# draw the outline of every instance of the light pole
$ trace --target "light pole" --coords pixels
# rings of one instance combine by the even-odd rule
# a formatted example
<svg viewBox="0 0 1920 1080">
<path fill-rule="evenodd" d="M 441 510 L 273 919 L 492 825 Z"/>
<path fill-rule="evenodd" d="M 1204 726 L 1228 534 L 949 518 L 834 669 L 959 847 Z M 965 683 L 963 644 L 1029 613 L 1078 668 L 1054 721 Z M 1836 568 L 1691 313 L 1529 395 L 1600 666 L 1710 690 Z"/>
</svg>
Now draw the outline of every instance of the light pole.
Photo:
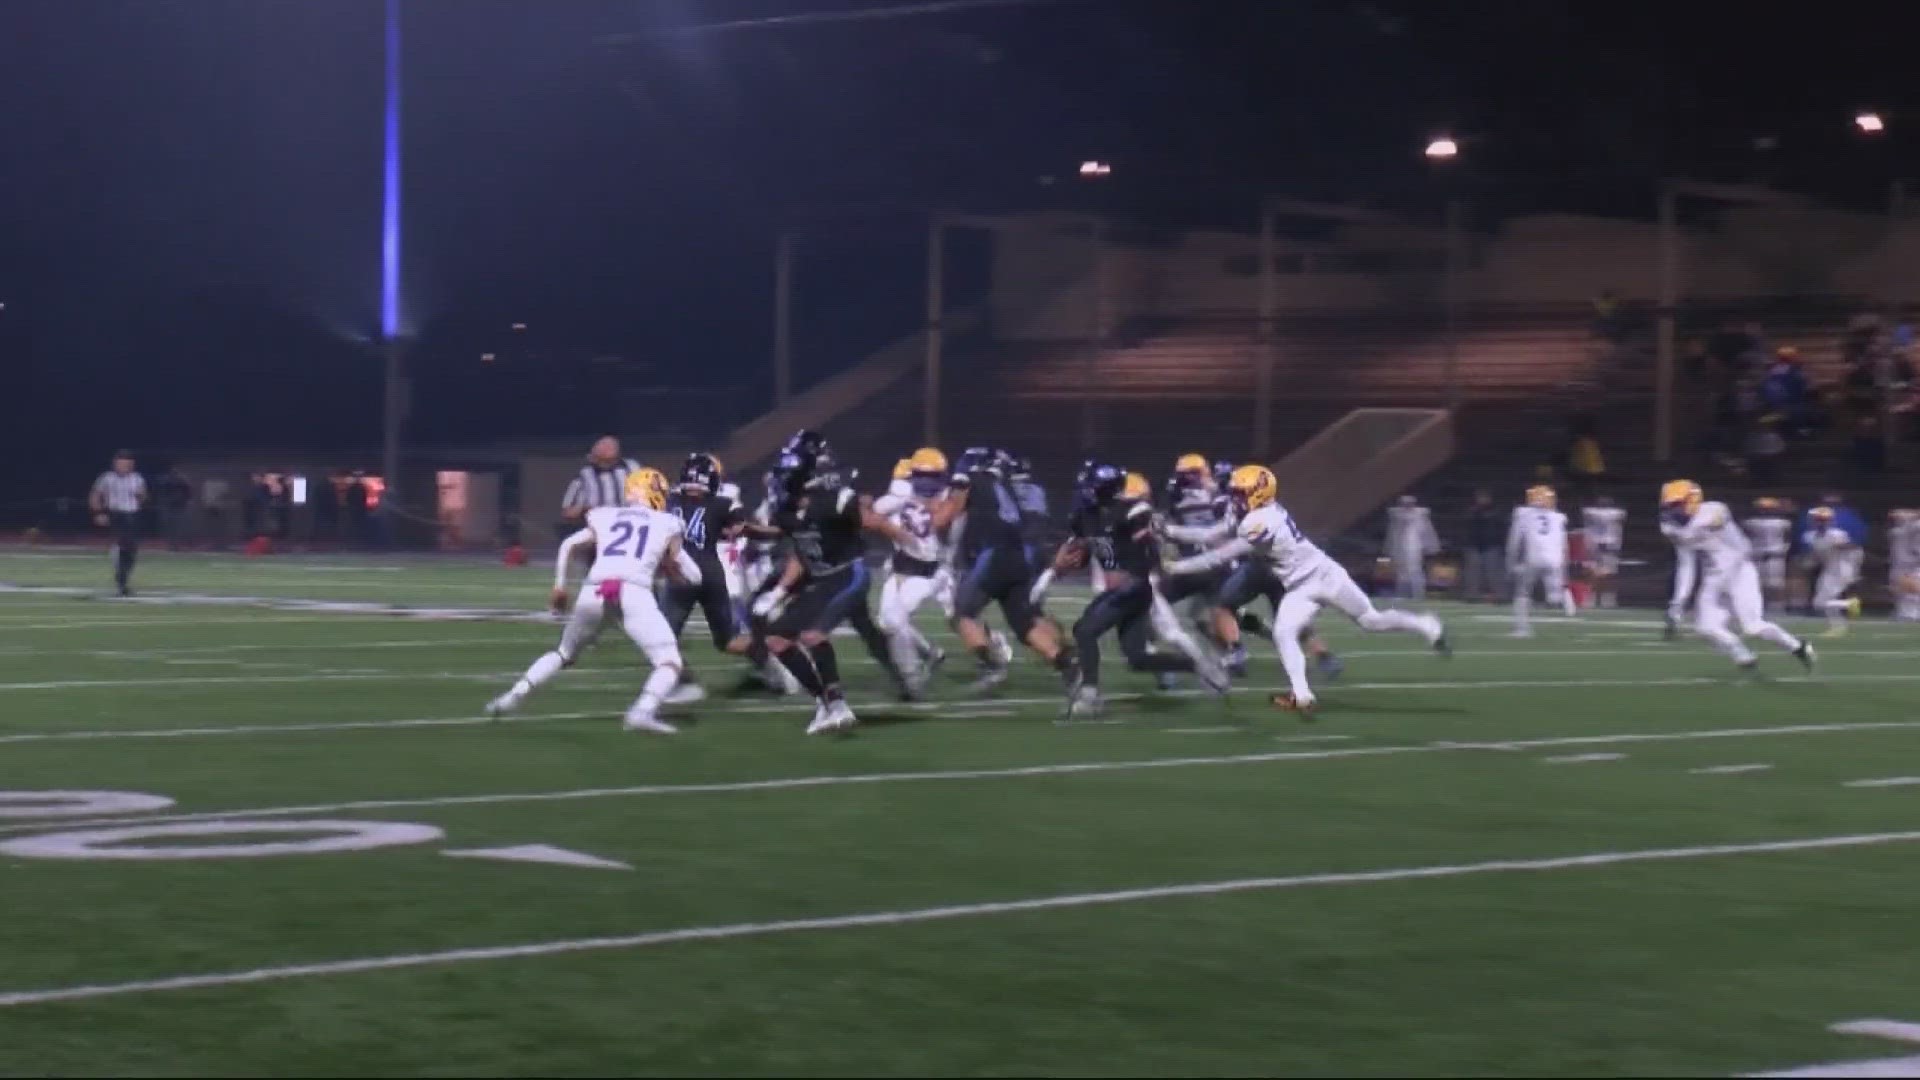
<svg viewBox="0 0 1920 1080">
<path fill-rule="evenodd" d="M 1443 315 L 1445 348 L 1443 372 L 1445 407 L 1451 411 L 1459 408 L 1461 395 L 1458 378 L 1458 327 L 1460 280 L 1462 253 L 1464 207 L 1459 197 L 1449 192 L 1445 206 L 1444 237 Z M 1457 161 L 1460 151 L 1458 141 L 1450 135 L 1440 134 L 1430 139 L 1424 151 L 1425 157 L 1438 168 L 1450 166 Z"/>
<path fill-rule="evenodd" d="M 394 535 L 401 487 L 399 480 L 400 435 L 405 402 L 400 297 L 401 219 L 401 169 L 400 0 L 387 0 L 385 11 L 385 83 L 381 276 L 381 328 L 385 361 L 382 465 L 383 483 L 381 513 L 387 524 L 386 534 L 389 542 Z"/>
</svg>

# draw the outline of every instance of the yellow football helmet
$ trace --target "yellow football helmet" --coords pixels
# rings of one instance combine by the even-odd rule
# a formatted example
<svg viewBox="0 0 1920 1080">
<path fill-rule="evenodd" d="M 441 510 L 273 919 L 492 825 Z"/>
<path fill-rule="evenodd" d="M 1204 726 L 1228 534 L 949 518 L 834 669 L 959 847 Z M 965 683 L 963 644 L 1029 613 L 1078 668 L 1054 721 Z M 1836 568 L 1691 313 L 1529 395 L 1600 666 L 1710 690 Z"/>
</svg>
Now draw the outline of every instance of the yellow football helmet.
<svg viewBox="0 0 1920 1080">
<path fill-rule="evenodd" d="M 1763 496 L 1755 499 L 1754 508 L 1757 512 L 1768 513 L 1776 513 L 1780 511 L 1781 507 L 1780 501 L 1773 497 Z"/>
<path fill-rule="evenodd" d="M 1151 487 L 1144 475 L 1134 472 L 1130 472 L 1126 474 L 1121 494 L 1123 500 L 1136 501 L 1148 499 L 1151 494 Z"/>
<path fill-rule="evenodd" d="M 1889 512 L 1890 522 L 1896 527 L 1902 527 L 1910 524 L 1920 517 L 1920 512 L 1913 509 L 1899 508 Z"/>
<path fill-rule="evenodd" d="M 1525 494 L 1526 506 L 1544 509 L 1554 509 L 1557 505 L 1557 494 L 1551 486 L 1542 484 L 1529 487 Z"/>
<path fill-rule="evenodd" d="M 921 447 L 913 452 L 907 460 L 911 473 L 947 474 L 949 470 L 949 464 L 946 455 L 935 447 Z"/>
<path fill-rule="evenodd" d="M 914 470 L 910 459 L 903 458 L 898 460 L 892 470 L 891 476 L 893 480 L 903 480 L 909 478 Z"/>
<path fill-rule="evenodd" d="M 1808 513 L 1810 520 L 1824 524 L 1830 524 L 1834 517 L 1834 510 L 1828 506 L 1822 505 L 1811 508 Z"/>
<path fill-rule="evenodd" d="M 1207 458 L 1203 455 L 1196 453 L 1187 453 L 1180 456 L 1176 461 L 1174 471 L 1176 475 L 1189 474 L 1196 474 L 1202 477 L 1210 475 L 1211 467 Z"/>
<path fill-rule="evenodd" d="M 1690 514 L 1694 513 L 1705 499 L 1701 486 L 1691 480 L 1677 479 L 1663 483 L 1660 495 L 1660 505 L 1663 510 L 1674 509 L 1681 509 Z"/>
<path fill-rule="evenodd" d="M 1228 487 L 1234 499 L 1248 511 L 1255 510 L 1275 502 L 1277 495 L 1277 479 L 1271 470 L 1262 465 L 1244 465 L 1235 469 L 1229 480 Z"/>
<path fill-rule="evenodd" d="M 654 510 L 664 510 L 669 490 L 667 478 L 659 470 L 649 467 L 641 467 L 628 475 L 624 488 L 625 501 L 630 505 L 643 505 Z"/>
</svg>

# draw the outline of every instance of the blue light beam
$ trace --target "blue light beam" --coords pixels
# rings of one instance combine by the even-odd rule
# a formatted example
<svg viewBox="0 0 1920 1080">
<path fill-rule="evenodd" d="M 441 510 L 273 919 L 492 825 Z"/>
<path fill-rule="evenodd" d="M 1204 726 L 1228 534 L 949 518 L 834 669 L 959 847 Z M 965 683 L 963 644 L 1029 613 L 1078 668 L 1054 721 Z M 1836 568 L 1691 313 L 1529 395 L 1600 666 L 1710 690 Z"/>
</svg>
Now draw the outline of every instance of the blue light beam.
<svg viewBox="0 0 1920 1080">
<path fill-rule="evenodd" d="M 400 334 L 401 176 L 400 0 L 386 0 L 386 47 L 385 82 L 381 310 L 382 335 L 390 341 Z"/>
</svg>

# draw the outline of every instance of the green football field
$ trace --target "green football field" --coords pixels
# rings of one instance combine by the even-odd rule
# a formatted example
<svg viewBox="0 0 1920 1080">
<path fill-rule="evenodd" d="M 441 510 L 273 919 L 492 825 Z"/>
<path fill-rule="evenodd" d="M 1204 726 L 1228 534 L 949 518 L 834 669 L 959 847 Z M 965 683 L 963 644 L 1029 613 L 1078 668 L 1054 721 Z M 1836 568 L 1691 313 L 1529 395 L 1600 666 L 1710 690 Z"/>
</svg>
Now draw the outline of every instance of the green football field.
<svg viewBox="0 0 1920 1080">
<path fill-rule="evenodd" d="M 849 739 L 806 739 L 807 706 L 727 693 L 684 712 L 676 738 L 623 734 L 618 718 L 639 684 L 637 656 L 615 632 L 508 723 L 485 723 L 478 708 L 555 640 L 556 626 L 530 618 L 460 618 L 462 608 L 533 612 L 545 597 L 545 570 L 409 560 L 244 560 L 151 556 L 140 570 L 141 602 L 101 601 L 47 588 L 0 595 L 0 1075 L 1132 1075 L 1741 1074 L 1920 1053 L 1920 941 L 1920 628 L 1869 621 L 1823 649 L 1816 678 L 1772 651 L 1751 683 L 1696 638 L 1667 644 L 1644 611 L 1545 621 L 1532 641 L 1509 639 L 1503 609 L 1444 605 L 1458 656 L 1441 662 L 1410 638 L 1364 636 L 1335 616 L 1321 626 L 1349 664 L 1312 725 L 1266 707 L 1278 666 L 1265 642 L 1242 694 L 1160 695 L 1109 651 L 1105 723 L 1060 724 L 1056 681 L 1028 660 L 998 698 L 972 698 L 957 657 L 924 707 L 888 705 L 856 641 L 841 645 L 865 725 Z M 0 580 L 18 586 L 98 586 L 108 575 L 103 555 L 0 554 Z M 687 658 L 719 688 L 736 673 L 690 631 Z M 1878 1017 L 1880 1036 L 1832 1028 Z M 335 605 L 409 604 L 410 615 Z"/>
</svg>

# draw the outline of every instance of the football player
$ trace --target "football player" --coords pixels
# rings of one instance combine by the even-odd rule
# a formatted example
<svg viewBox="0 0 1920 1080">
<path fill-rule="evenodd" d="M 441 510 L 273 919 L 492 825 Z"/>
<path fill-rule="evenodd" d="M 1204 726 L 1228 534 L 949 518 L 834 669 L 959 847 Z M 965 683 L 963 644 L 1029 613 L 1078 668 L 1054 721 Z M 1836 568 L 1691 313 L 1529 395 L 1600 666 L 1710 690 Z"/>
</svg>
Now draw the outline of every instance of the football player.
<svg viewBox="0 0 1920 1080">
<path fill-rule="evenodd" d="M 1920 511 L 1898 508 L 1890 513 L 1889 544 L 1889 585 L 1895 604 L 1894 616 L 1897 621 L 1920 621 Z"/>
<path fill-rule="evenodd" d="M 595 555 L 562 634 L 558 648 L 541 655 L 511 689 L 486 705 L 487 714 L 494 717 L 516 710 L 533 690 L 576 662 L 583 650 L 597 638 L 607 614 L 617 612 L 627 635 L 653 665 L 638 698 L 625 713 L 625 728 L 668 735 L 678 730 L 658 717 L 656 712 L 678 680 L 682 665 L 675 635 L 660 611 L 655 595 L 656 574 L 696 587 L 703 580 L 702 568 L 683 549 L 681 519 L 665 510 L 668 489 L 664 475 L 645 466 L 628 475 L 624 491 L 627 506 L 593 508 L 586 513 L 585 527 L 564 540 L 556 557 L 556 571 L 551 603 L 556 614 L 568 613 L 567 570 L 574 550 L 585 546 Z"/>
<path fill-rule="evenodd" d="M 1617 582 L 1623 545 L 1625 510 L 1615 505 L 1610 495 L 1596 495 L 1591 505 L 1582 508 L 1582 524 L 1586 539 L 1588 572 L 1593 582 L 1595 606 L 1602 608 L 1617 608 Z"/>
<path fill-rule="evenodd" d="M 1758 661 L 1739 636 L 1726 629 L 1730 612 L 1742 635 L 1757 636 L 1784 649 L 1811 671 L 1816 659 L 1811 645 L 1764 619 L 1758 572 L 1753 561 L 1751 543 L 1722 502 L 1705 502 L 1701 487 L 1683 478 L 1665 483 L 1660 491 L 1660 511 L 1664 527 L 1682 556 L 1682 567 L 1697 559 L 1702 569 L 1698 590 L 1695 628 L 1744 670 L 1756 669 Z"/>
<path fill-rule="evenodd" d="M 1841 637 L 1847 632 L 1847 618 L 1860 615 L 1860 600 L 1849 594 L 1858 580 L 1863 553 L 1846 531 L 1835 526 L 1833 508 L 1823 505 L 1812 508 L 1809 514 L 1810 528 L 1803 537 L 1803 543 L 1818 571 L 1813 599 L 1813 611 L 1826 615 L 1829 625 L 1827 637 Z"/>
<path fill-rule="evenodd" d="M 946 495 L 950 474 L 947 457 L 936 448 L 923 447 L 896 464 L 888 492 L 874 501 L 874 510 L 888 518 L 912 540 L 908 546 L 896 548 L 881 593 L 878 624 L 892 646 L 894 663 L 906 676 L 915 693 L 922 691 L 929 676 L 945 659 L 945 653 L 916 629 L 911 618 L 921 605 L 944 590 L 951 592 L 951 573 L 933 525 L 930 504 Z"/>
<path fill-rule="evenodd" d="M 1205 536 L 1230 516 L 1226 493 L 1216 485 L 1210 464 L 1202 454 L 1188 453 L 1178 458 L 1165 486 L 1162 530 L 1173 543 L 1176 554 L 1183 557 L 1197 554 L 1206 548 L 1204 542 L 1178 540 L 1175 536 Z M 1236 619 L 1221 607 L 1217 598 L 1234 568 L 1220 567 L 1209 573 L 1170 578 L 1162 582 L 1163 596 L 1178 610 L 1185 603 L 1186 613 L 1195 624 L 1203 626 L 1224 654 L 1223 659 L 1230 669 L 1244 669 L 1245 653 Z"/>
<path fill-rule="evenodd" d="M 1335 606 L 1368 632 L 1395 631 L 1420 635 L 1441 656 L 1452 655 L 1441 621 L 1433 615 L 1376 608 L 1346 570 L 1307 539 L 1295 521 L 1277 501 L 1277 478 L 1265 466 L 1245 465 L 1234 471 L 1228 488 L 1238 519 L 1235 538 L 1211 551 L 1172 563 L 1166 570 L 1172 574 L 1203 572 L 1256 554 L 1270 563 L 1286 591 L 1275 614 L 1274 639 L 1291 689 L 1272 698 L 1275 706 L 1308 714 L 1316 708 L 1316 700 L 1308 684 L 1300 636 L 1322 606 Z"/>
<path fill-rule="evenodd" d="M 669 497 L 667 509 L 682 521 L 683 543 L 701 569 L 701 580 L 696 584 L 663 583 L 660 592 L 661 608 L 677 639 L 696 605 L 700 608 L 716 650 L 744 657 L 760 669 L 773 664 L 764 643 L 755 640 L 730 588 L 723 547 L 742 534 L 749 516 L 736 500 L 723 494 L 723 469 L 718 459 L 709 453 L 693 453 L 685 460 L 677 486 Z M 699 700 L 706 694 L 690 672 L 684 672 L 681 681 L 667 700 L 675 704 Z"/>
<path fill-rule="evenodd" d="M 865 562 L 865 532 L 876 532 L 899 544 L 908 539 L 898 527 L 873 510 L 869 502 L 843 483 L 837 460 L 823 438 L 811 432 L 801 432 L 777 458 L 773 470 L 780 496 L 773 523 L 791 545 L 787 560 L 773 586 L 755 600 L 751 614 L 765 621 L 765 640 L 772 653 L 816 700 L 816 711 L 807 734 L 839 733 L 857 725 L 857 718 L 845 699 L 831 634 L 839 624 L 867 611 L 870 574 Z M 905 686 L 885 649 L 876 658 L 897 686 Z"/>
<path fill-rule="evenodd" d="M 1776 609 L 1784 603 L 1787 589 L 1787 568 L 1793 525 L 1790 515 L 1778 498 L 1761 497 L 1754 500 L 1752 516 L 1743 522 L 1743 528 L 1751 541 L 1767 608 Z"/>
<path fill-rule="evenodd" d="M 1397 505 L 1390 507 L 1386 543 L 1387 552 L 1394 568 L 1396 597 L 1411 600 L 1425 600 L 1425 559 L 1439 551 L 1439 541 L 1428 508 L 1419 505 L 1415 496 L 1408 494 L 1400 497 Z"/>
<path fill-rule="evenodd" d="M 1097 464 L 1087 473 L 1087 486 L 1076 501 L 1078 508 L 1071 526 L 1072 535 L 1055 555 L 1055 565 L 1065 568 L 1087 559 L 1104 566 L 1106 588 L 1092 600 L 1072 629 L 1084 678 L 1067 706 L 1069 717 L 1091 717 L 1104 709 L 1098 685 L 1100 660 L 1099 640 L 1108 630 L 1116 631 L 1130 667 L 1157 675 L 1197 671 L 1210 690 L 1224 694 L 1230 678 L 1224 667 L 1185 630 L 1151 580 L 1159 561 L 1147 481 L 1137 473 L 1125 473 L 1116 466 Z M 1151 652 L 1148 647 L 1150 635 L 1173 647 L 1180 655 Z"/>
<path fill-rule="evenodd" d="M 1527 490 L 1525 504 L 1514 509 L 1507 547 L 1509 569 L 1515 583 L 1513 637 L 1532 637 L 1529 616 L 1532 594 L 1535 586 L 1542 587 L 1547 603 L 1560 605 L 1568 616 L 1576 614 L 1573 599 L 1566 587 L 1567 517 L 1557 509 L 1557 497 L 1552 487 L 1537 485 Z"/>
<path fill-rule="evenodd" d="M 981 617 L 990 603 L 998 603 L 1010 629 L 1059 674 L 1070 695 L 1079 684 L 1080 674 L 1075 649 L 1063 636 L 1058 625 L 1037 610 L 1032 598 L 1036 579 L 1026 549 L 1023 512 L 1007 480 L 1013 463 L 1010 454 L 977 446 L 964 452 L 956 463 L 948 495 L 931 505 L 935 530 L 946 529 L 965 514 L 959 545 L 959 563 L 967 569 L 956 586 L 954 628 L 981 665 L 982 675 L 976 687 L 987 690 L 1004 682 L 1008 674 L 1008 658 L 997 654 Z"/>
</svg>

